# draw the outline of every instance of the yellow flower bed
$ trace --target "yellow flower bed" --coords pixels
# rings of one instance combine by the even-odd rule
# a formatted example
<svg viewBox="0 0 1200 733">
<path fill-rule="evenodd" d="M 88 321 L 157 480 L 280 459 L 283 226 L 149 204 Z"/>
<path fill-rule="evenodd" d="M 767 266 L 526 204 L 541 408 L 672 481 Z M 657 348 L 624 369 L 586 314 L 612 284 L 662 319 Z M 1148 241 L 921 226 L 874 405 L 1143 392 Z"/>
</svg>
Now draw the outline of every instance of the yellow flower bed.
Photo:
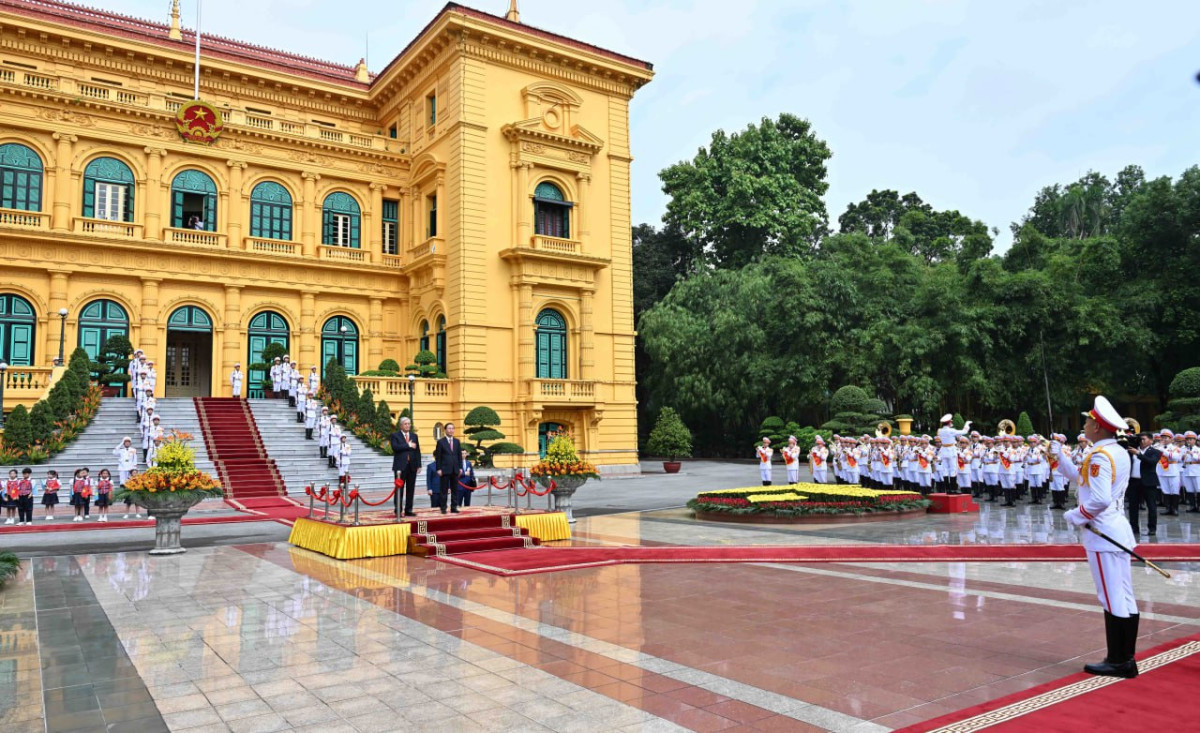
<svg viewBox="0 0 1200 733">
<path fill-rule="evenodd" d="M 803 501 L 808 499 L 808 497 L 789 492 L 781 494 L 758 494 L 747 497 L 748 501 L 753 504 L 769 502 L 790 501 Z"/>
</svg>

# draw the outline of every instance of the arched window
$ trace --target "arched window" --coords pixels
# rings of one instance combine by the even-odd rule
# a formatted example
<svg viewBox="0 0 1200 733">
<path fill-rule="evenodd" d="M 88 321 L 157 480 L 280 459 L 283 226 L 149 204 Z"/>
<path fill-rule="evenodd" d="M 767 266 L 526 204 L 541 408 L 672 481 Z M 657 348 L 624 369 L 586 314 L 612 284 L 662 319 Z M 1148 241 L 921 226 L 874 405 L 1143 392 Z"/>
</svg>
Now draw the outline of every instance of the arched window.
<svg viewBox="0 0 1200 733">
<path fill-rule="evenodd" d="M 429 324 L 427 320 L 422 320 L 420 326 L 421 337 L 419 343 L 419 350 L 423 350 L 428 351 L 430 347 L 429 332 Z"/>
<path fill-rule="evenodd" d="M 172 201 L 172 227 L 212 231 L 216 229 L 216 214 L 217 188 L 210 176 L 198 170 L 185 170 L 176 175 L 171 185 Z"/>
<path fill-rule="evenodd" d="M 0 208 L 28 211 L 41 211 L 43 171 L 43 162 L 35 151 L 24 145 L 13 143 L 0 145 Z"/>
<path fill-rule="evenodd" d="M 356 325 L 351 319 L 341 316 L 335 316 L 326 321 L 322 329 L 322 370 L 331 359 L 336 361 L 342 365 L 348 375 L 357 374 L 358 331 Z"/>
<path fill-rule="evenodd" d="M 83 217 L 114 221 L 133 222 L 135 181 L 132 170 L 122 161 L 109 157 L 100 157 L 91 161 L 84 170 Z"/>
<path fill-rule="evenodd" d="M 536 321 L 537 360 L 536 365 L 538 379 L 568 379 L 567 358 L 567 336 L 566 321 L 558 311 L 551 309 L 544 309 L 539 314 Z"/>
<path fill-rule="evenodd" d="M 438 369 L 443 374 L 447 373 L 447 348 L 446 325 L 446 319 L 443 315 L 438 318 L 438 329 L 436 335 L 436 354 Z"/>
<path fill-rule="evenodd" d="M 32 366 L 36 329 L 36 316 L 32 305 L 22 297 L 14 294 L 0 294 L 0 360 L 12 366 Z"/>
<path fill-rule="evenodd" d="M 288 241 L 292 240 L 292 199 L 287 189 L 278 183 L 271 181 L 264 181 L 255 186 L 251 194 L 251 236 L 256 237 Z"/>
<path fill-rule="evenodd" d="M 280 314 L 270 311 L 264 311 L 256 315 L 250 320 L 248 330 L 248 344 L 247 367 L 249 383 L 248 388 L 248 395 L 253 398 L 265 397 L 263 385 L 267 375 L 266 369 L 252 367 L 248 365 L 263 364 L 262 352 L 270 343 L 281 343 L 286 349 L 290 348 L 290 332 L 287 322 Z"/>
<path fill-rule="evenodd" d="M 567 201 L 561 189 L 552 183 L 548 182 L 542 182 L 536 187 L 534 197 L 535 219 L 535 233 L 539 235 L 560 238 L 570 238 L 570 213 L 573 203 Z"/>
<path fill-rule="evenodd" d="M 169 318 L 167 327 L 169 331 L 184 331 L 212 333 L 212 321 L 208 314 L 200 308 L 195 306 L 184 306 L 175 310 Z"/>
<path fill-rule="evenodd" d="M 356 200 L 345 192 L 333 192 L 326 197 L 323 206 L 323 229 L 322 242 L 326 245 L 354 248 L 360 248 L 360 208 Z"/>
<path fill-rule="evenodd" d="M 103 299 L 93 301 L 87 304 L 80 313 L 78 345 L 88 353 L 92 361 L 97 361 L 108 338 L 117 335 L 129 336 L 129 318 L 123 307 L 112 300 Z"/>
</svg>

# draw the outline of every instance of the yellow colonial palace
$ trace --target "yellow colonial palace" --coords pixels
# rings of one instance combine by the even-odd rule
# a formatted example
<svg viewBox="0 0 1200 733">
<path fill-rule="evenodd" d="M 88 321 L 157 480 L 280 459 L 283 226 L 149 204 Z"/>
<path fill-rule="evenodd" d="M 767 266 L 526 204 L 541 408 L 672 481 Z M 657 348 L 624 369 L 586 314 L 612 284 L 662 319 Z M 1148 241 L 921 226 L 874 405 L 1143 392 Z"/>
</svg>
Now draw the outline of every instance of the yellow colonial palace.
<svg viewBox="0 0 1200 733">
<path fill-rule="evenodd" d="M 0 0 L 0 350 L 8 405 L 40 390 L 62 343 L 96 352 L 108 336 L 123 332 L 157 364 L 159 396 L 231 395 L 228 375 L 236 363 L 255 364 L 264 345 L 281 341 L 304 369 L 337 358 L 352 374 L 376 369 L 384 358 L 406 365 L 422 347 L 434 353 L 448 379 L 357 378 L 398 411 L 413 399 L 419 427 L 461 418 L 476 405 L 490 405 L 502 416 L 502 431 L 533 454 L 545 432 L 564 425 L 576 434 L 588 459 L 608 467 L 637 464 L 631 261 L 629 103 L 635 91 L 653 77 L 649 64 L 522 24 L 514 4 L 503 17 L 450 3 L 379 74 L 212 36 L 201 42 L 198 106 L 193 93 L 195 37 L 172 12 L 171 23 L 155 23 L 50 0 Z M 251 395 L 261 389 L 262 372 L 250 373 Z"/>
</svg>

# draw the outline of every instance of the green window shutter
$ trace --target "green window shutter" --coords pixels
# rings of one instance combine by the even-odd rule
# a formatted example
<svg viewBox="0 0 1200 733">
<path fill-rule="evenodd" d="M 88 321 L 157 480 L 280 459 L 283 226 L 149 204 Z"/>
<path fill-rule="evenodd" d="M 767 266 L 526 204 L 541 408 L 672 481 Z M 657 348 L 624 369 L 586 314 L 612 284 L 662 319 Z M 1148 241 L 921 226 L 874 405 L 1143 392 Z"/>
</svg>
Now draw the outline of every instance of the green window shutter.
<svg viewBox="0 0 1200 733">
<path fill-rule="evenodd" d="M 127 185 L 125 191 L 123 212 L 123 222 L 134 222 L 134 195 L 135 191 L 133 185 Z"/>
<path fill-rule="evenodd" d="M 333 213 L 328 209 L 323 209 L 323 226 L 322 243 L 326 245 L 330 245 L 334 244 L 334 222 Z"/>
<path fill-rule="evenodd" d="M 86 218 L 94 218 L 95 214 L 95 195 L 96 181 L 89 177 L 85 177 L 84 182 L 84 191 L 82 216 Z"/>
<path fill-rule="evenodd" d="M 204 209 L 204 218 L 205 230 L 211 232 L 216 231 L 216 195 L 209 194 L 205 196 Z"/>
<path fill-rule="evenodd" d="M 360 216 L 356 214 L 350 216 L 350 246 L 353 248 L 360 248 Z"/>
<path fill-rule="evenodd" d="M 34 329 L 32 325 L 22 324 L 11 324 L 10 328 L 8 361 L 12 366 L 31 366 L 32 362 Z"/>
<path fill-rule="evenodd" d="M 185 226 L 183 206 L 184 206 L 184 193 L 178 190 L 172 191 L 172 222 L 171 226 L 175 228 L 181 228 Z"/>
</svg>

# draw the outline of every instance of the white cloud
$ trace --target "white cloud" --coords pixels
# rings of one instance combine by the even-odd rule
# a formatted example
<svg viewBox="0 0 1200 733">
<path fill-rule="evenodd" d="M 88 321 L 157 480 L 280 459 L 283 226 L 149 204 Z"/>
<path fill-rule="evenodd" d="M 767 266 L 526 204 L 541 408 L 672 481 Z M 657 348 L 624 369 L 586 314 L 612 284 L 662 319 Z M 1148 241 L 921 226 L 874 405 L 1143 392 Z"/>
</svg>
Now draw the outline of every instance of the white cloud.
<svg viewBox="0 0 1200 733">
<path fill-rule="evenodd" d="M 693 154 L 718 127 L 731 131 L 785 110 L 809 118 L 834 151 L 827 202 L 832 219 L 875 187 L 914 190 L 937 207 L 956 208 L 1003 230 L 1023 213 L 1041 185 L 1070 180 L 1092 168 L 1110 174 L 1128 163 L 1142 164 L 1150 175 L 1175 175 L 1196 161 L 1195 131 L 1200 128 L 1200 87 L 1192 80 L 1200 65 L 1200 3 L 1177 0 L 1140 4 L 1117 0 L 985 3 L 956 0 L 897 2 L 890 0 L 609 0 L 603 3 L 524 0 L 519 4 L 524 22 L 653 62 L 658 76 L 635 97 L 632 115 L 635 167 L 634 221 L 657 222 L 665 206 L 656 172 Z M 371 68 L 380 69 L 442 8 L 443 0 L 339 0 L 204 0 L 205 30 L 352 65 L 363 53 L 365 33 L 370 32 Z M 165 19 L 166 0 L 109 0 L 102 4 L 118 12 Z M 508 7 L 504 0 L 468 0 L 470 4 L 501 15 Z M 185 0 L 185 21 L 189 26 L 195 9 Z"/>
</svg>

